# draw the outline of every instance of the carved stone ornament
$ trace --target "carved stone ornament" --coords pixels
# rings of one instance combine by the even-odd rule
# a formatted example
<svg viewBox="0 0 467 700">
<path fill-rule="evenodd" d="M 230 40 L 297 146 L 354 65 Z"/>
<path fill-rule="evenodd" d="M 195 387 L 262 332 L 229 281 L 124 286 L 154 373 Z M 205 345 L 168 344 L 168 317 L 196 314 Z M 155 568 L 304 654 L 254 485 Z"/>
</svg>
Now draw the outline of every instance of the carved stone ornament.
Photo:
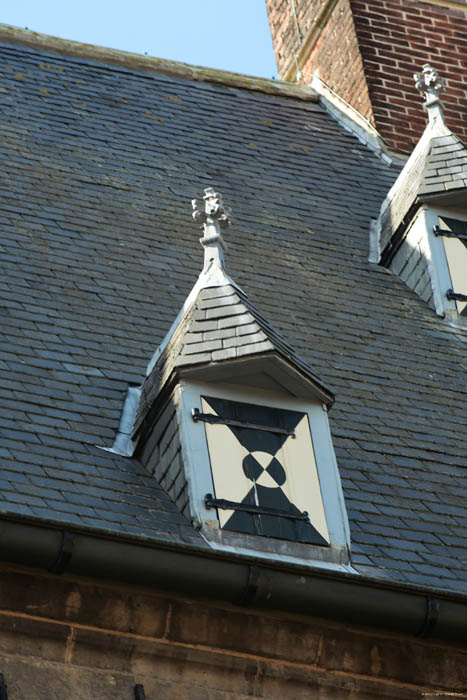
<svg viewBox="0 0 467 700">
<path fill-rule="evenodd" d="M 425 64 L 422 68 L 422 72 L 414 74 L 415 85 L 420 92 L 425 95 L 426 101 L 431 101 L 433 98 L 438 99 L 440 94 L 444 89 L 444 80 L 439 76 L 438 71 L 429 64 Z"/>
<path fill-rule="evenodd" d="M 230 218 L 230 209 L 223 204 L 222 194 L 215 192 L 213 188 L 206 188 L 203 200 L 196 199 L 192 199 L 193 217 L 196 222 L 200 224 L 205 224 L 209 217 L 218 221 L 220 228 L 224 229 L 229 227 L 231 223 Z"/>
<path fill-rule="evenodd" d="M 226 247 L 221 233 L 221 229 L 225 229 L 229 227 L 231 223 L 230 216 L 230 209 L 224 205 L 222 195 L 210 187 L 205 189 L 203 200 L 193 199 L 192 204 L 193 211 L 192 216 L 197 223 L 203 226 L 204 234 L 200 241 L 205 250 L 205 267 L 210 265 L 216 261 L 222 268 L 224 264 L 222 249 Z"/>
</svg>

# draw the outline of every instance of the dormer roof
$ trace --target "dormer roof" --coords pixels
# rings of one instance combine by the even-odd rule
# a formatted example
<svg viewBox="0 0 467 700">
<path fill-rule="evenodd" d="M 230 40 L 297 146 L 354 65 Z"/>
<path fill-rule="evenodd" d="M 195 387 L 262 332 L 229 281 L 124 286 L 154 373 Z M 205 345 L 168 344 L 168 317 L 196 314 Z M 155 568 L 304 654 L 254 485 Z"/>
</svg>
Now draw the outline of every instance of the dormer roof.
<svg viewBox="0 0 467 700">
<path fill-rule="evenodd" d="M 415 74 L 416 85 L 426 96 L 425 106 L 429 115 L 429 122 L 420 140 L 388 194 L 383 203 L 374 229 L 377 239 L 377 260 L 383 258 L 397 246 L 401 234 L 412 219 L 415 211 L 424 201 L 432 201 L 439 198 L 444 203 L 458 203 L 467 197 L 467 148 L 445 123 L 442 104 L 439 95 L 443 88 L 443 83 L 434 69 L 426 63 L 421 74 Z"/>
<path fill-rule="evenodd" d="M 294 395 L 303 397 L 310 396 L 328 405 L 333 403 L 334 395 L 317 376 L 307 362 L 303 360 L 258 311 L 247 295 L 225 272 L 222 250 L 225 246 L 220 231 L 212 233 L 215 220 L 202 219 L 206 234 L 200 241 L 205 248 L 205 266 L 183 308 L 150 362 L 142 390 L 134 425 L 134 436 L 138 434 L 149 419 L 158 396 L 181 375 L 228 381 L 243 381 L 249 385 L 257 383 L 259 374 L 263 385 L 268 376 Z M 223 202 L 219 194 L 208 188 L 204 200 L 214 197 Z M 199 209 L 195 209 L 194 218 L 199 214 Z"/>
<path fill-rule="evenodd" d="M 452 195 L 452 199 L 462 191 L 464 197 L 466 196 L 467 182 L 467 148 L 456 135 L 451 132 L 445 135 L 433 136 L 430 141 L 428 153 L 426 155 L 421 180 L 418 191 L 418 196 L 424 199 L 447 194 Z M 442 202 L 447 201 L 444 196 Z"/>
</svg>

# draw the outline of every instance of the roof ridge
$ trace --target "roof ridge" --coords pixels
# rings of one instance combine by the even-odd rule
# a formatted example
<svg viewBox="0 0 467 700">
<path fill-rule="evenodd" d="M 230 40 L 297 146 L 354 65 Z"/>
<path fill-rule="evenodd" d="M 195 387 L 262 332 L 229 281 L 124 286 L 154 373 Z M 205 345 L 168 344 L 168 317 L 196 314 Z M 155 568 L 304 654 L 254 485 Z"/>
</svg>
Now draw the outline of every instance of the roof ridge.
<svg viewBox="0 0 467 700">
<path fill-rule="evenodd" d="M 318 95 L 312 87 L 302 85 L 201 66 L 125 51 L 57 37 L 5 24 L 0 24 L 0 42 L 26 46 L 43 51 L 48 51 L 77 58 L 85 58 L 118 66 L 122 68 L 152 72 L 199 82 L 210 82 L 269 94 L 295 98 L 318 103 Z"/>
</svg>

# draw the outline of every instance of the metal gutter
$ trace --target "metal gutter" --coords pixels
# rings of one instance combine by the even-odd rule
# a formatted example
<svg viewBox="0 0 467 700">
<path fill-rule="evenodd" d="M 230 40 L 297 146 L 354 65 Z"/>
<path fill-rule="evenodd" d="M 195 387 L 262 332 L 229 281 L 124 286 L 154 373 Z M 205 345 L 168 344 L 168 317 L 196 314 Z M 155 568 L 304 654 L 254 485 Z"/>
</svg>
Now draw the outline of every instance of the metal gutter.
<svg viewBox="0 0 467 700">
<path fill-rule="evenodd" d="M 177 593 L 253 606 L 262 609 L 273 609 L 360 625 L 369 625 L 416 636 L 433 636 L 439 639 L 464 642 L 467 637 L 467 603 L 459 596 L 441 593 L 436 599 L 427 592 L 346 575 L 324 575 L 320 572 L 258 566 L 252 559 L 214 556 L 208 552 L 189 547 L 172 549 L 90 535 L 79 532 L 70 533 L 30 523 L 4 520 L 0 522 L 0 559 L 57 572 L 64 571 L 122 582 L 151 586 Z"/>
</svg>

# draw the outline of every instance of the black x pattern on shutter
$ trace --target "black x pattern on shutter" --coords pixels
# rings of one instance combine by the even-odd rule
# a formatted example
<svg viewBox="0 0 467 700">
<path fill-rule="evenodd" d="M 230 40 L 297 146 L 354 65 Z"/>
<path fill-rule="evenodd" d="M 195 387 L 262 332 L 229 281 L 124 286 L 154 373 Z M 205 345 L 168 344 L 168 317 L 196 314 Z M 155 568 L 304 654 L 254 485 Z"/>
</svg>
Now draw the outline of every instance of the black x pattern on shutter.
<svg viewBox="0 0 467 700">
<path fill-rule="evenodd" d="M 292 476 L 289 472 L 294 466 L 282 464 L 279 453 L 286 440 L 295 440 L 294 430 L 306 415 L 302 412 L 250 404 L 210 397 L 202 397 L 217 417 L 209 422 L 214 425 L 224 425 L 234 435 L 239 446 L 239 457 L 234 469 L 238 471 L 227 478 L 242 480 L 245 486 L 243 498 L 239 501 L 232 498 L 218 500 L 207 494 L 207 506 L 233 510 L 232 514 L 224 524 L 223 529 L 251 535 L 256 535 L 326 546 L 327 542 L 310 522 L 307 515 L 292 502 L 286 492 L 286 483 Z M 223 465 L 213 464 L 211 458 L 214 485 Z"/>
</svg>

